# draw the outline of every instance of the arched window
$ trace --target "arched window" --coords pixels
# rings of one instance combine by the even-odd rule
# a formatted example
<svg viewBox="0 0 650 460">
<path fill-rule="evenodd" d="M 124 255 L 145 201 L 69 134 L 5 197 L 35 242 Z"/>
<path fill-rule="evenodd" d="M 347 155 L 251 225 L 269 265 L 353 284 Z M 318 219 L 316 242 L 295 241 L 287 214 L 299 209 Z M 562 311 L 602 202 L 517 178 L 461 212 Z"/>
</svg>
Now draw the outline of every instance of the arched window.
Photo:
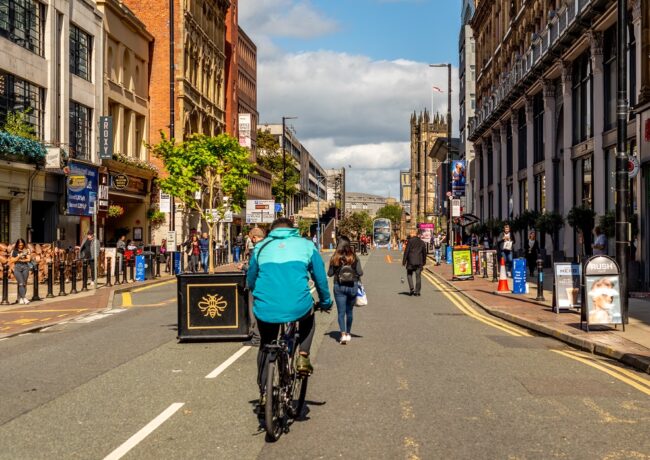
<svg viewBox="0 0 650 460">
<path fill-rule="evenodd" d="M 115 66 L 113 60 L 113 51 L 112 47 L 108 47 L 107 55 L 106 72 L 109 78 L 109 79 L 114 81 L 116 76 L 115 73 Z"/>
<path fill-rule="evenodd" d="M 131 89 L 132 87 L 131 62 L 129 50 L 125 49 L 123 54 L 122 65 L 122 78 L 120 83 L 127 89 Z"/>
</svg>

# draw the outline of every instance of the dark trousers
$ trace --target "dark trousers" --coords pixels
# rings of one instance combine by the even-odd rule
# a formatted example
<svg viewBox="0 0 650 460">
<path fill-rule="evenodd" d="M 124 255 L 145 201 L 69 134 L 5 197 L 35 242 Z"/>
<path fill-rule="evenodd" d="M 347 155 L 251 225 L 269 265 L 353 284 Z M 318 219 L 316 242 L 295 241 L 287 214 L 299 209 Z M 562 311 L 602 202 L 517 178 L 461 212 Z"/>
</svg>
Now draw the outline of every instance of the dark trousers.
<svg viewBox="0 0 650 460">
<path fill-rule="evenodd" d="M 407 269 L 407 279 L 410 291 L 414 293 L 419 294 L 421 289 L 421 275 L 423 268 L 422 266 L 413 266 Z M 415 273 L 415 288 L 414 288 L 412 276 Z"/>
<path fill-rule="evenodd" d="M 265 346 L 271 343 L 278 338 L 281 323 L 270 323 L 257 319 L 257 324 L 260 336 L 260 342 L 257 360 L 258 368 L 258 386 L 262 392 L 266 381 L 266 376 L 265 363 L 267 355 L 265 350 Z M 299 339 L 300 351 L 309 354 L 315 331 L 314 313 L 310 310 L 306 315 L 299 319 L 299 331 L 300 335 Z"/>
</svg>

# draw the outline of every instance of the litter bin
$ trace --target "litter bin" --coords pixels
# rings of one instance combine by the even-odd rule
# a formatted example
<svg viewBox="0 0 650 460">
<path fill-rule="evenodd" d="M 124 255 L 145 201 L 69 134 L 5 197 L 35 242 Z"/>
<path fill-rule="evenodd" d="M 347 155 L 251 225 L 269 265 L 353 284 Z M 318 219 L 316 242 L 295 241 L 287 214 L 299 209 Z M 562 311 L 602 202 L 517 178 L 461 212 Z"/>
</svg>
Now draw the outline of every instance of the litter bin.
<svg viewBox="0 0 650 460">
<path fill-rule="evenodd" d="M 241 272 L 227 272 L 210 274 L 183 274 L 177 275 L 178 335 L 178 341 L 231 339 L 236 340 L 248 339 L 249 335 L 248 295 L 245 289 L 245 275 Z"/>
<path fill-rule="evenodd" d="M 147 251 L 143 251 L 142 255 L 145 261 L 145 266 L 144 270 L 145 274 L 145 279 L 150 280 L 154 278 L 155 252 Z"/>
</svg>

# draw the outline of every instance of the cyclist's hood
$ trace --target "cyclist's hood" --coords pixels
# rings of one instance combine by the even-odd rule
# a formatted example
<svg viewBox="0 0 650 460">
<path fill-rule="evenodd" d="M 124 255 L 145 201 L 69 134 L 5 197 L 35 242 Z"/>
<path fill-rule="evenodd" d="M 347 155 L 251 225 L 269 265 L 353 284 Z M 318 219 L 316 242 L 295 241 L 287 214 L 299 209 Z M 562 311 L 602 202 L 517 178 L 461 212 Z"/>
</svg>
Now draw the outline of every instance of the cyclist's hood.
<svg viewBox="0 0 650 460">
<path fill-rule="evenodd" d="M 275 239 L 284 239 L 292 237 L 300 237 L 298 229 L 294 228 L 276 228 L 269 233 L 268 237 Z"/>
</svg>

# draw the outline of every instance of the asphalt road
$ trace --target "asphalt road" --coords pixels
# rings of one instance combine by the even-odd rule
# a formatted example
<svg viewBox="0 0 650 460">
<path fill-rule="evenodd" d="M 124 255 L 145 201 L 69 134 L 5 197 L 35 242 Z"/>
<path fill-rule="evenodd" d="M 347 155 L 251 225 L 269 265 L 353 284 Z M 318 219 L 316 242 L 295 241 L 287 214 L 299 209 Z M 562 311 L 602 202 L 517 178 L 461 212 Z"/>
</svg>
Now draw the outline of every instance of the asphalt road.
<svg viewBox="0 0 650 460">
<path fill-rule="evenodd" d="M 91 317 L 0 342 L 0 459 L 79 458 L 130 458 L 137 459 L 184 458 L 299 458 L 385 458 L 389 459 L 486 458 L 525 459 L 567 458 L 602 459 L 650 459 L 650 384 L 645 376 L 572 350 L 561 343 L 491 319 L 459 301 L 451 302 L 435 279 L 423 280 L 422 297 L 405 296 L 406 284 L 401 284 L 402 267 L 378 250 L 367 259 L 365 280 L 370 306 L 355 309 L 352 343 L 339 346 L 335 314 L 319 315 L 314 351 L 315 374 L 310 380 L 307 417 L 292 424 L 291 431 L 273 445 L 265 442 L 252 408 L 257 396 L 255 381 L 255 349 L 242 348 L 242 343 L 176 343 L 175 285 L 168 284 L 118 297 L 113 313 Z M 236 353 L 240 357 L 215 378 L 205 378 Z"/>
</svg>

